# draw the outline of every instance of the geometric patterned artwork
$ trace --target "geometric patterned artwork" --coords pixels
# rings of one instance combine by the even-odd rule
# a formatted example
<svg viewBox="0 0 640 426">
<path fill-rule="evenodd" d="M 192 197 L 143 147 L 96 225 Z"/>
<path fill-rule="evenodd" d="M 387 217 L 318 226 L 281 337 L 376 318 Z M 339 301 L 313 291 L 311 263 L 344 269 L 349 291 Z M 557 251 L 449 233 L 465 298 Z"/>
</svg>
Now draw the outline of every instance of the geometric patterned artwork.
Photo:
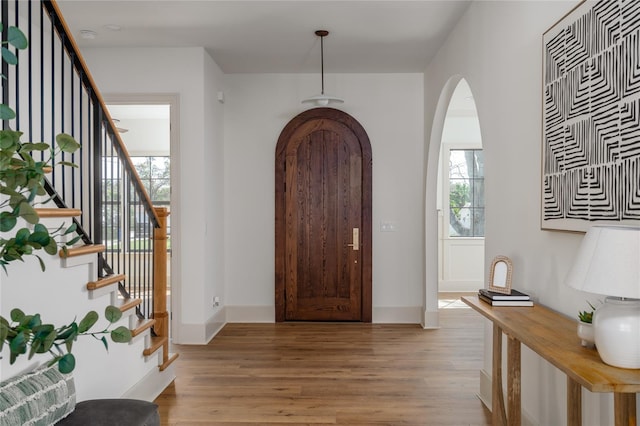
<svg viewBox="0 0 640 426">
<path fill-rule="evenodd" d="M 543 35 L 543 108 L 541 225 L 543 229 L 585 231 L 595 222 L 611 222 L 640 225 L 640 0 L 602 0 L 582 2 Z"/>
</svg>

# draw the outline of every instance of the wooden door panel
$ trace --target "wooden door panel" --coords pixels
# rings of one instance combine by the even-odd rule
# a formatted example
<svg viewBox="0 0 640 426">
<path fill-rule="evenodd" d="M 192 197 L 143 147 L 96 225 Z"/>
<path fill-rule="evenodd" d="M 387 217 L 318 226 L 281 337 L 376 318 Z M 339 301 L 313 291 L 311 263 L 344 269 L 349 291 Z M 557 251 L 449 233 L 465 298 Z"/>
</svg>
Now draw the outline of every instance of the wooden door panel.
<svg viewBox="0 0 640 426">
<path fill-rule="evenodd" d="M 370 177 L 370 146 L 363 129 L 354 130 L 353 122 L 343 120 L 344 116 L 353 119 L 342 112 L 328 108 L 320 108 L 303 113 L 287 125 L 278 142 L 276 158 L 276 317 L 278 321 L 291 320 L 370 321 L 371 268 Z M 361 237 L 361 250 L 354 250 L 347 245 L 352 243 L 353 228 L 359 228 Z M 319 115 L 320 109 L 329 112 L 330 117 Z M 303 115 L 312 115 L 307 120 L 299 120 Z M 342 119 L 335 119 L 336 114 Z"/>
<path fill-rule="evenodd" d="M 288 189 L 286 197 L 287 205 L 295 206 L 291 212 L 291 234 L 286 237 L 287 251 L 286 262 L 292 262 L 288 270 L 295 268 L 296 272 L 289 277 L 286 288 L 287 295 L 286 320 L 361 320 L 361 274 L 358 266 L 360 251 L 355 251 L 347 245 L 352 242 L 352 228 L 361 228 L 361 200 L 358 193 L 361 183 L 361 150 L 358 140 L 339 123 L 327 122 L 318 127 L 313 122 L 292 135 L 292 139 L 300 141 L 287 149 L 287 163 L 295 167 L 287 175 L 286 185 Z"/>
</svg>

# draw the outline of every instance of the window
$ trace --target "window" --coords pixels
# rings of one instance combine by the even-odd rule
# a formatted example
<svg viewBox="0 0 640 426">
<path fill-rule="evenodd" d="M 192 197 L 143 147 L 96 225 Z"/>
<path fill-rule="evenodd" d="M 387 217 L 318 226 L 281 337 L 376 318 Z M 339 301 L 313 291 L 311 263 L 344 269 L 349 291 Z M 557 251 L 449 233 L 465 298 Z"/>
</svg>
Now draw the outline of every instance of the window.
<svg viewBox="0 0 640 426">
<path fill-rule="evenodd" d="M 484 170 L 483 151 L 479 149 L 450 149 L 449 155 L 449 237 L 484 237 Z"/>
<path fill-rule="evenodd" d="M 154 206 L 170 205 L 170 157 L 162 156 L 145 156 L 143 157 L 132 157 L 132 161 L 145 188 Z"/>
</svg>

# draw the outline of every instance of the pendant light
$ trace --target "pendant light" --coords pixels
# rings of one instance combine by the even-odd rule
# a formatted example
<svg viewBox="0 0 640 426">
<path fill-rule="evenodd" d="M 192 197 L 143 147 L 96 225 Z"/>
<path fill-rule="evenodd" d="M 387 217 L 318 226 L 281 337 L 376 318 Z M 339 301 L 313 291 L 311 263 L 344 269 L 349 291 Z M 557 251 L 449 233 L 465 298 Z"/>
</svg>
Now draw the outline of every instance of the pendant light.
<svg viewBox="0 0 640 426">
<path fill-rule="evenodd" d="M 317 95 L 302 100 L 302 104 L 312 104 L 316 106 L 321 107 L 327 106 L 331 104 L 340 104 L 344 102 L 344 100 L 334 96 L 324 94 L 324 66 L 323 43 L 323 39 L 330 33 L 325 30 L 318 30 L 314 33 L 320 37 L 321 45 L 321 93 Z"/>
</svg>

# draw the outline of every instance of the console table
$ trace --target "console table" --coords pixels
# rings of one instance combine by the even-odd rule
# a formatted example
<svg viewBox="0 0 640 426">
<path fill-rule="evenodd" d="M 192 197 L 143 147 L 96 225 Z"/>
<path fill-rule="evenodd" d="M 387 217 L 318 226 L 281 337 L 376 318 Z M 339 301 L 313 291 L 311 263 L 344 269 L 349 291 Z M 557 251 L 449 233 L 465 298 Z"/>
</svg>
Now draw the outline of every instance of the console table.
<svg viewBox="0 0 640 426">
<path fill-rule="evenodd" d="M 538 304 L 533 307 L 493 307 L 474 296 L 462 298 L 463 302 L 493 322 L 492 397 L 492 416 L 494 425 L 521 425 L 521 344 L 525 345 L 567 375 L 567 425 L 580 425 L 582 408 L 581 387 L 593 392 L 614 392 L 615 426 L 636 425 L 636 393 L 640 392 L 640 369 L 623 369 L 610 366 L 602 362 L 596 350 L 582 347 L 576 333 L 577 321 L 571 319 Z M 507 335 L 507 403 L 505 407 L 502 386 L 502 333 Z"/>
</svg>

